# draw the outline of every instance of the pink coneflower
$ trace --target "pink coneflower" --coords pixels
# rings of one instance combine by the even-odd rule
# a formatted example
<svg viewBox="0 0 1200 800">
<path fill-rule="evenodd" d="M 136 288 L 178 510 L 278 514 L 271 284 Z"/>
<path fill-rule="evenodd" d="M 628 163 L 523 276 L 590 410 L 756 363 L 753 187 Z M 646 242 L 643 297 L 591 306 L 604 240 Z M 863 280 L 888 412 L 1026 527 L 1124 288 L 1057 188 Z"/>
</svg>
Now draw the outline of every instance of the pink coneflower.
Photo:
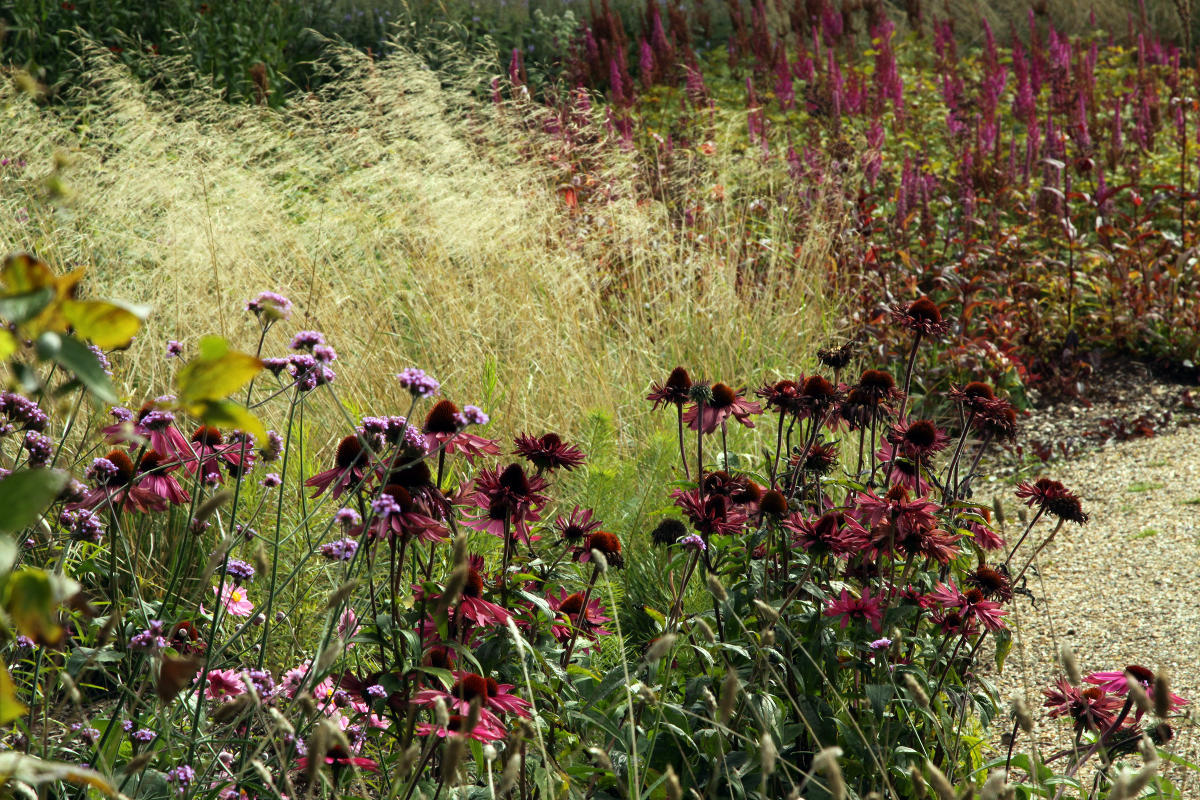
<svg viewBox="0 0 1200 800">
<path fill-rule="evenodd" d="M 560 588 L 558 596 L 549 595 L 545 598 L 552 611 L 556 612 L 556 621 L 551 627 L 551 634 L 559 641 L 564 643 L 569 641 L 576 627 L 580 636 L 593 640 L 600 636 L 609 635 L 610 631 L 602 626 L 612 619 L 604 615 L 605 610 L 599 598 L 589 598 L 585 610 L 584 603 L 584 593 L 580 592 L 568 594 Z"/>
<path fill-rule="evenodd" d="M 524 542 L 529 539 L 528 523 L 540 519 L 539 512 L 550 499 L 542 493 L 547 486 L 546 480 L 537 475 L 527 476 L 519 464 L 514 463 L 502 470 L 483 469 L 477 478 L 470 496 L 471 501 L 485 513 L 483 517 L 466 523 L 470 527 L 503 537 L 506 522 L 510 527 L 508 532 Z"/>
<path fill-rule="evenodd" d="M 343 438 L 337 448 L 335 456 L 335 465 L 330 469 L 317 474 L 305 481 L 305 485 L 317 489 L 310 497 L 316 498 L 332 486 L 331 497 L 335 499 L 339 497 L 352 487 L 360 485 L 368 469 L 368 455 L 358 435 L 351 435 Z"/>
<path fill-rule="evenodd" d="M 479 719 L 473 730 L 469 731 L 464 730 L 468 722 L 468 718 L 461 715 L 451 715 L 445 727 L 425 722 L 419 723 L 415 729 L 418 735 L 425 736 L 433 735 L 443 738 L 455 734 L 461 734 L 480 742 L 486 742 L 497 741 L 505 738 L 507 734 L 500 720 L 493 714 L 485 709 L 481 709 Z"/>
<path fill-rule="evenodd" d="M 370 772 L 378 772 L 379 768 L 378 763 L 369 758 L 350 755 L 341 745 L 334 745 L 325 752 L 324 764 L 332 767 L 335 773 L 340 769 L 347 767 L 356 767 L 364 769 Z M 301 770 L 306 770 L 309 762 L 307 755 L 298 759 L 297 764 Z"/>
<path fill-rule="evenodd" d="M 68 510 L 95 509 L 107 504 L 120 510 L 137 512 L 162 511 L 168 507 L 168 501 L 158 493 L 139 485 L 131 485 L 135 472 L 134 463 L 124 450 L 112 450 L 105 457 L 95 459 L 86 474 L 94 486 L 86 492 L 80 500 L 68 506 Z"/>
<path fill-rule="evenodd" d="M 683 414 L 683 420 L 691 430 L 701 430 L 706 434 L 713 433 L 731 417 L 747 427 L 754 428 L 750 415 L 762 413 L 762 406 L 758 403 L 746 400 L 739 392 L 722 383 L 716 383 L 710 390 L 711 397 L 704 402 L 702 417 L 700 404 L 693 405 Z"/>
<path fill-rule="evenodd" d="M 472 567 L 469 571 L 467 580 L 462 590 L 460 598 L 457 604 L 456 616 L 461 616 L 480 626 L 504 625 L 511 616 L 508 611 L 496 604 L 482 598 L 484 584 L 483 577 L 478 568 Z"/>
<path fill-rule="evenodd" d="M 411 702 L 417 706 L 432 706 L 439 697 L 444 700 L 448 708 L 465 715 L 469 712 L 472 702 L 478 698 L 484 709 L 496 714 L 511 713 L 523 717 L 528 717 L 531 704 L 527 701 L 512 693 L 513 685 L 498 683 L 495 679 L 464 671 L 454 671 L 455 682 L 448 691 L 437 689 L 426 689 L 413 694 Z"/>
<path fill-rule="evenodd" d="M 1010 402 L 1001 398 L 996 398 L 989 401 L 977 403 L 980 407 L 972 421 L 972 427 L 977 431 L 995 441 L 1000 442 L 1011 441 L 1016 438 L 1017 426 L 1017 418 L 1015 410 Z"/>
<path fill-rule="evenodd" d="M 1128 682 L 1127 678 L 1131 677 L 1145 689 L 1149 697 L 1153 699 L 1155 676 L 1151 670 L 1143 666 L 1137 665 L 1127 665 L 1123 671 L 1104 671 L 1091 673 L 1084 677 L 1084 681 L 1094 685 L 1111 694 L 1125 696 L 1128 692 Z M 1187 704 L 1187 700 L 1171 692 L 1168 702 L 1170 710 L 1176 710 Z"/>
<path fill-rule="evenodd" d="M 713 535 L 729 535 L 738 533 L 748 519 L 748 515 L 727 497 L 721 494 L 706 494 L 702 501 L 698 488 L 689 491 L 675 490 L 671 496 L 698 532 L 707 537 Z"/>
<path fill-rule="evenodd" d="M 885 446 L 876 451 L 876 457 L 885 475 L 890 474 L 891 485 L 899 485 L 916 495 L 927 495 L 931 489 L 931 485 L 918 470 L 917 463 L 914 459 L 893 452 L 891 447 Z"/>
<path fill-rule="evenodd" d="M 924 461 L 931 455 L 946 448 L 949 442 L 949 436 L 929 420 L 916 420 L 914 421 L 900 421 L 893 426 L 887 435 L 887 441 L 897 447 L 902 454 L 910 458 L 918 458 Z"/>
<path fill-rule="evenodd" d="M 950 322 L 943 319 L 940 307 L 927 297 L 922 297 L 905 306 L 893 309 L 891 313 L 893 321 L 905 329 L 915 334 L 927 336 L 939 336 L 945 334 L 950 328 Z"/>
<path fill-rule="evenodd" d="M 206 699 L 226 702 L 246 692 L 246 687 L 236 671 L 231 670 L 210 670 L 206 675 L 204 695 Z M 199 680 L 201 674 L 197 673 L 196 680 Z"/>
<path fill-rule="evenodd" d="M 600 527 L 601 521 L 593 518 L 593 511 L 575 506 L 568 516 L 560 516 L 555 519 L 553 526 L 559 533 L 563 540 L 572 543 L 580 542 L 584 537 Z"/>
<path fill-rule="evenodd" d="M 442 400 L 435 404 L 428 413 L 421 431 L 425 438 L 426 451 L 432 452 L 441 447 L 446 456 L 461 454 L 472 464 L 478 456 L 489 455 L 499 455 L 501 451 L 499 444 L 495 441 L 466 432 L 463 428 L 472 423 L 472 418 L 486 420 L 486 415 L 469 415 L 460 411 L 454 403 L 448 400 Z"/>
<path fill-rule="evenodd" d="M 102 432 L 113 444 L 128 444 L 132 449 L 140 446 L 139 439 L 148 441 L 151 448 L 170 459 L 182 462 L 191 473 L 197 470 L 193 448 L 186 438 L 175 426 L 174 413 L 156 408 L 154 403 L 145 403 L 135 416 L 125 409 L 114 408 L 111 412 L 117 420 L 116 424 L 103 428 Z"/>
<path fill-rule="evenodd" d="M 967 637 L 976 635 L 979 631 L 976 621 L 973 617 L 964 614 L 957 608 L 940 608 L 932 612 L 931 617 L 933 624 L 941 629 L 944 634 L 954 637 L 962 636 Z"/>
<path fill-rule="evenodd" d="M 653 384 L 647 400 L 653 401 L 652 410 L 657 410 L 660 406 L 673 405 L 681 408 L 689 399 L 689 390 L 692 385 L 691 379 L 684 367 L 675 367 L 663 384 Z"/>
<path fill-rule="evenodd" d="M 869 533 L 852 517 L 834 512 L 827 513 L 817 518 L 808 518 L 798 512 L 791 515 L 784 521 L 783 526 L 793 534 L 792 541 L 793 545 L 801 547 L 815 557 L 830 554 L 840 558 L 846 558 L 858 554 L 868 542 Z"/>
<path fill-rule="evenodd" d="M 1116 720 L 1115 712 L 1123 703 L 1098 686 L 1091 686 L 1082 690 L 1073 686 L 1064 678 L 1058 678 L 1054 688 L 1042 690 L 1046 698 L 1044 705 L 1052 718 L 1067 716 L 1072 717 L 1076 732 L 1087 730 L 1102 732 L 1110 729 Z"/>
<path fill-rule="evenodd" d="M 513 453 L 523 457 L 532 463 L 537 469 L 539 473 L 559 469 L 571 470 L 583 463 L 586 457 L 582 450 L 572 445 L 565 443 L 557 433 L 549 432 L 540 437 L 534 437 L 528 434 L 521 434 L 515 440 L 516 448 Z"/>
<path fill-rule="evenodd" d="M 170 473 L 177 465 L 173 464 L 164 466 L 168 460 L 155 450 L 150 450 L 142 454 L 137 465 L 137 469 L 140 476 L 139 485 L 163 498 L 173 504 L 181 504 L 190 501 L 190 496 Z"/>
<path fill-rule="evenodd" d="M 854 598 L 847 589 L 842 589 L 839 598 L 830 601 L 823 614 L 829 617 L 841 617 L 840 629 L 848 626 L 851 620 L 860 620 L 868 622 L 877 633 L 881 632 L 882 622 L 882 608 L 879 597 L 872 597 L 869 588 L 864 588 L 861 598 Z"/>
<path fill-rule="evenodd" d="M 870 369 L 863 372 L 858 383 L 852 387 L 839 407 L 838 415 L 853 429 L 858 429 L 882 422 L 896 413 L 894 404 L 903 398 L 903 393 L 898 389 L 892 376 L 885 371 Z"/>
<path fill-rule="evenodd" d="M 220 465 L 224 464 L 231 467 L 240 468 L 244 462 L 240 453 L 244 445 L 226 445 L 223 436 L 217 428 L 209 426 L 199 426 L 191 437 L 191 445 L 204 480 L 209 483 L 216 483 L 221 481 Z"/>
<path fill-rule="evenodd" d="M 1010 602 L 1013 596 L 1012 589 L 1008 576 L 1003 572 L 995 568 L 985 565 L 981 565 L 965 577 L 964 584 L 970 587 L 980 590 L 985 598 L 997 600 L 1001 602 Z"/>
<path fill-rule="evenodd" d="M 249 616 L 254 608 L 254 604 L 248 600 L 246 591 L 239 585 L 226 583 L 221 587 L 213 587 L 214 592 L 227 613 L 232 616 L 243 617 Z"/>
<path fill-rule="evenodd" d="M 830 381 L 819 375 L 809 375 L 800 386 L 800 395 L 798 400 L 803 409 L 801 417 L 823 420 L 827 412 L 842 399 L 842 393 Z"/>
<path fill-rule="evenodd" d="M 762 398 L 767 409 L 772 409 L 781 414 L 797 415 L 805 408 L 801 395 L 801 386 L 796 381 L 784 379 L 771 384 L 765 384 L 755 392 L 756 396 Z"/>
<path fill-rule="evenodd" d="M 372 501 L 373 518 L 365 530 L 369 538 L 376 540 L 397 538 L 402 539 L 416 539 L 432 542 L 446 541 L 448 533 L 443 525 L 425 513 L 414 500 L 412 496 L 404 487 L 392 484 L 384 487 L 379 496 Z M 360 526 L 349 532 L 356 536 L 362 534 L 364 529 Z"/>
</svg>

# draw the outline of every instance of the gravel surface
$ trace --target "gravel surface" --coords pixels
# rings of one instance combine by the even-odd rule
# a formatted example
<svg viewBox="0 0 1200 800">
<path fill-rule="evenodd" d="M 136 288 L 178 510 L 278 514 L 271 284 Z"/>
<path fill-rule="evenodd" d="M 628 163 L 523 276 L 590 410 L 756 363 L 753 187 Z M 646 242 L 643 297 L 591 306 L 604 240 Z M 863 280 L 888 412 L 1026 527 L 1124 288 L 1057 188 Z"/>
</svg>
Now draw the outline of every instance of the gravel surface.
<svg viewBox="0 0 1200 800">
<path fill-rule="evenodd" d="M 1072 647 L 1083 672 L 1119 670 L 1132 663 L 1167 672 L 1174 691 L 1200 706 L 1200 594 L 1196 588 L 1200 562 L 1200 427 L 1191 426 L 1168 435 L 1105 445 L 1073 460 L 1049 466 L 1044 474 L 1059 480 L 1080 496 L 1091 521 L 1085 526 L 1066 524 L 1035 561 L 1038 571 L 1027 583 L 1038 600 L 1034 608 L 1028 598 L 1016 597 L 1009 617 L 1015 644 L 1001 675 L 993 675 L 1005 704 L 1022 695 L 1034 713 L 1043 754 L 1071 746 L 1070 722 L 1049 719 L 1042 710 L 1042 690 L 1062 674 L 1056 654 L 1063 643 Z M 1200 760 L 1200 729 L 1181 717 L 1170 721 L 1178 733 L 1171 750 L 1193 762 Z M 1168 772 L 1185 797 L 1200 797 L 1200 773 L 1173 766 Z M 1015 498 L 1008 511 L 1007 530 L 1011 541 L 1024 527 L 1015 516 L 1019 507 Z M 1053 529 L 1053 522 L 1042 521 L 1029 539 L 1038 542 Z M 993 728 L 992 752 L 999 751 L 1003 722 Z M 1034 550 L 1027 543 L 1015 560 L 1015 572 Z M 1018 741 L 1018 751 L 1028 748 L 1028 741 Z"/>
</svg>

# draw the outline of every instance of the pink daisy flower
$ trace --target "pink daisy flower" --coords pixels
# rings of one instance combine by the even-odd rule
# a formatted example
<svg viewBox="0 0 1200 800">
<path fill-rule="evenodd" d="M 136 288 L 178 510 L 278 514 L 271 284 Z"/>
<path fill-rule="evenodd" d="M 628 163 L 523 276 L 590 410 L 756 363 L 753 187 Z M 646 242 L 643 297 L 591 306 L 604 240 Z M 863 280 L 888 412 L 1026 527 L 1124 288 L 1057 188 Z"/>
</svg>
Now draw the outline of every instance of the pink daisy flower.
<svg viewBox="0 0 1200 800">
<path fill-rule="evenodd" d="M 226 582 L 221 588 L 213 587 L 214 594 L 218 595 L 218 600 L 223 606 L 228 615 L 240 617 L 248 617 L 254 609 L 254 604 L 248 600 L 246 592 L 241 586 Z"/>
</svg>

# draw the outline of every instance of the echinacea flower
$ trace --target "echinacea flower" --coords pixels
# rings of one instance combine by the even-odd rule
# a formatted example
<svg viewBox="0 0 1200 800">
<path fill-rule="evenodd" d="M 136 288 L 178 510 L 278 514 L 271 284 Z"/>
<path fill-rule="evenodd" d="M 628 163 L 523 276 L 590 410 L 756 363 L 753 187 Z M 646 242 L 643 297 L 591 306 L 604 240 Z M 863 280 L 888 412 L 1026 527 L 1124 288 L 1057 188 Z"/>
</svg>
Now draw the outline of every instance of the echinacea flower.
<svg viewBox="0 0 1200 800">
<path fill-rule="evenodd" d="M 427 689 L 419 691 L 412 696 L 411 702 L 416 705 L 425 706 L 433 705 L 438 697 L 443 699 L 447 707 L 464 715 L 469 713 L 472 702 L 477 699 L 481 702 L 483 708 L 496 714 L 510 713 L 523 717 L 529 717 L 530 702 L 511 692 L 515 687 L 511 684 L 501 684 L 493 678 L 460 670 L 453 673 L 455 681 L 449 690 Z"/>
<path fill-rule="evenodd" d="M 133 482 L 135 474 L 134 464 L 128 454 L 121 450 L 112 450 L 105 457 L 95 459 L 87 472 L 94 486 L 78 501 L 69 505 L 68 509 L 74 511 L 82 509 L 92 510 L 107 504 L 121 510 L 138 512 L 163 511 L 168 507 L 168 501 L 161 495 Z"/>
<path fill-rule="evenodd" d="M 979 413 L 985 410 L 991 402 L 996 399 L 993 389 L 986 383 L 978 381 L 973 381 L 961 386 L 953 386 L 948 393 L 949 399 L 957 404 L 965 411 L 969 413 Z"/>
<path fill-rule="evenodd" d="M 792 544 L 803 548 L 814 556 L 832 555 L 841 558 L 846 558 L 858 554 L 868 542 L 869 533 L 851 516 L 831 512 L 816 518 L 809 518 L 798 512 L 787 517 L 783 523 L 783 527 L 792 533 Z"/>
<path fill-rule="evenodd" d="M 114 444 L 127 444 L 132 448 L 141 447 L 148 439 L 149 447 L 170 460 L 180 461 L 193 474 L 197 468 L 193 447 L 175 425 L 175 417 L 172 412 L 158 407 L 156 403 L 148 402 L 141 407 L 136 415 L 123 408 L 115 407 L 109 411 L 116 420 L 115 424 L 103 428 L 101 432 Z M 169 398 L 159 398 L 164 401 Z"/>
<path fill-rule="evenodd" d="M 583 545 L 578 551 L 578 560 L 583 563 L 592 560 L 592 551 L 597 551 L 603 556 L 610 567 L 619 568 L 624 567 L 621 542 L 614 534 L 603 531 L 595 531 L 587 536 Z"/>
<path fill-rule="evenodd" d="M 985 598 L 997 600 L 1001 602 L 1010 602 L 1013 596 L 1012 588 L 1007 573 L 984 564 L 966 575 L 963 584 L 980 590 Z"/>
<path fill-rule="evenodd" d="M 678 408 L 683 406 L 689 399 L 689 390 L 693 384 L 687 370 L 680 366 L 673 369 L 664 384 L 653 384 L 650 392 L 646 399 L 654 402 L 651 410 L 656 410 L 661 406 L 674 405 Z"/>
<path fill-rule="evenodd" d="M 745 511 L 724 494 L 706 494 L 702 499 L 698 488 L 687 491 L 675 490 L 671 496 L 698 532 L 705 536 L 737 534 L 749 518 Z"/>
<path fill-rule="evenodd" d="M 350 755 L 343 746 L 335 744 L 328 749 L 323 760 L 324 764 L 333 768 L 334 772 L 347 767 L 354 767 L 364 769 L 370 772 L 378 772 L 379 766 L 377 762 L 369 758 Z M 307 769 L 310 760 L 306 755 L 298 759 L 297 764 L 301 770 Z"/>
<path fill-rule="evenodd" d="M 1136 681 L 1147 693 L 1152 701 L 1154 697 L 1155 679 L 1154 672 L 1144 666 L 1136 665 L 1127 665 L 1123 671 L 1105 671 L 1090 673 L 1084 677 L 1084 681 L 1099 687 L 1105 691 L 1115 695 L 1124 696 L 1128 693 L 1128 683 L 1129 679 Z M 1189 703 L 1186 699 L 1171 692 L 1167 703 L 1169 708 L 1172 712 Z"/>
<path fill-rule="evenodd" d="M 839 406 L 838 415 L 853 431 L 885 421 L 896 413 L 894 404 L 903 399 L 903 392 L 897 387 L 893 378 L 889 373 L 881 370 L 870 369 L 863 372 L 858 383 L 851 387 L 845 398 Z"/>
<path fill-rule="evenodd" d="M 425 513 L 406 489 L 398 485 L 388 485 L 383 488 L 380 495 L 371 502 L 373 517 L 364 532 L 372 539 L 415 539 L 432 542 L 444 541 L 447 537 L 447 531 L 443 525 Z M 352 536 L 363 532 L 362 527 L 351 531 Z"/>
<path fill-rule="evenodd" d="M 1115 711 L 1121 707 L 1122 702 L 1098 686 L 1090 686 L 1085 689 L 1074 687 L 1064 678 L 1059 677 L 1054 688 L 1042 690 L 1046 698 L 1044 704 L 1052 718 L 1068 716 L 1074 721 L 1074 727 L 1077 732 L 1088 730 L 1096 732 L 1103 732 L 1112 727 L 1116 719 Z"/>
<path fill-rule="evenodd" d="M 651 540 L 653 544 L 669 546 L 673 545 L 689 534 L 689 530 L 683 522 L 673 517 L 666 517 L 651 531 Z"/>
<path fill-rule="evenodd" d="M 540 437 L 535 437 L 528 434 L 521 434 L 515 440 L 516 448 L 513 453 L 523 457 L 534 465 L 539 472 L 552 471 L 558 469 L 572 470 L 583 463 L 586 457 L 582 450 L 577 447 L 565 443 L 557 433 L 549 432 Z"/>
<path fill-rule="evenodd" d="M 418 735 L 425 736 L 433 735 L 442 738 L 456 734 L 463 735 L 480 742 L 498 741 L 505 738 L 507 734 L 502 724 L 496 716 L 485 709 L 480 709 L 478 722 L 472 730 L 465 730 L 470 721 L 463 715 L 450 715 L 446 726 L 426 722 L 418 723 L 415 730 Z"/>
<path fill-rule="evenodd" d="M 864 588 L 861 597 L 857 598 L 850 594 L 847 589 L 842 589 L 839 597 L 829 602 L 824 612 L 825 617 L 841 617 L 840 628 L 846 628 L 852 620 L 861 620 L 869 623 L 877 633 L 881 631 L 882 625 L 882 607 L 878 596 L 872 598 L 869 588 Z"/>
<path fill-rule="evenodd" d="M 801 398 L 801 387 L 796 381 L 784 379 L 771 384 L 765 384 L 754 392 L 758 397 L 762 398 L 767 409 L 773 409 L 780 414 L 798 415 L 804 408 Z"/>
<path fill-rule="evenodd" d="M 584 537 L 600 527 L 601 521 L 594 518 L 592 509 L 582 509 L 576 505 L 568 516 L 560 516 L 555 519 L 553 526 L 559 533 L 563 540 L 572 543 L 581 541 Z"/>
<path fill-rule="evenodd" d="M 232 444 L 225 443 L 224 438 L 217 428 L 209 426 L 199 426 L 191 437 L 191 444 L 200 470 L 206 482 L 215 484 L 221 480 L 220 466 L 224 465 L 235 468 L 241 468 L 244 462 L 243 453 L 246 448 L 244 443 Z"/>
<path fill-rule="evenodd" d="M 143 453 L 137 464 L 137 470 L 139 474 L 139 485 L 163 498 L 172 504 L 181 504 L 190 501 L 190 496 L 170 473 L 176 468 L 177 464 L 167 464 L 167 458 L 153 449 Z"/>
<path fill-rule="evenodd" d="M 599 598 L 590 597 L 584 605 L 585 594 L 581 592 L 568 594 L 560 588 L 558 595 L 548 594 L 545 598 L 549 606 L 556 614 L 556 619 L 551 628 L 552 635 L 559 641 L 564 643 L 570 640 L 576 628 L 580 636 L 593 641 L 598 637 L 612 633 L 603 627 L 605 623 L 613 621 L 605 615 L 605 609 Z"/>
<path fill-rule="evenodd" d="M 949 442 L 949 436 L 929 420 L 908 420 L 898 422 L 892 427 L 887 436 L 887 441 L 897 447 L 902 454 L 910 458 L 918 458 L 924 461 L 931 455 L 946 448 Z"/>
<path fill-rule="evenodd" d="M 331 497 L 335 499 L 339 497 L 351 488 L 360 485 L 367 472 L 369 456 L 358 435 L 350 435 L 343 438 L 337 447 L 334 466 L 330 469 L 316 474 L 305 481 L 305 485 L 317 489 L 311 496 L 315 499 L 332 486 Z"/>
<path fill-rule="evenodd" d="M 442 400 L 435 404 L 428 413 L 421 432 L 424 436 L 426 450 L 430 452 L 440 449 L 446 456 L 461 454 L 472 464 L 477 457 L 485 455 L 499 455 L 501 451 L 498 442 L 469 433 L 463 430 L 471 422 L 465 411 L 461 412 L 454 403 L 448 400 Z M 477 419 L 481 418 L 486 421 L 487 417 L 480 412 L 472 416 Z"/>
<path fill-rule="evenodd" d="M 978 410 L 972 420 L 972 427 L 978 432 L 992 440 L 999 442 L 1013 441 L 1016 437 L 1017 427 L 1017 418 L 1015 409 L 1009 401 L 1001 398 L 996 398 L 989 401 L 980 401 Z"/>
<path fill-rule="evenodd" d="M 1026 505 L 1046 511 L 1063 520 L 1084 524 L 1088 521 L 1088 515 L 1082 511 L 1079 498 L 1067 489 L 1062 483 L 1042 476 L 1032 483 L 1027 481 L 1019 482 L 1016 493 L 1017 497 L 1026 501 Z"/>
<path fill-rule="evenodd" d="M 527 475 L 518 463 L 513 463 L 501 470 L 483 469 L 475 480 L 470 499 L 484 513 L 484 517 L 464 523 L 469 527 L 503 537 L 508 525 L 508 533 L 523 541 L 529 540 L 528 523 L 540 519 L 539 512 L 550 499 L 542 492 L 547 486 L 546 480 L 537 475 Z"/>
<path fill-rule="evenodd" d="M 945 334 L 950 328 L 950 321 L 944 320 L 940 308 L 934 302 L 927 297 L 922 297 L 902 307 L 897 307 L 891 311 L 892 320 L 906 330 L 918 335 L 931 336 L 939 336 Z"/>
<path fill-rule="evenodd" d="M 717 383 L 711 387 L 710 396 L 704 403 L 696 403 L 684 413 L 683 420 L 691 430 L 702 431 L 706 434 L 713 433 L 731 417 L 743 425 L 750 428 L 756 427 L 749 416 L 763 412 L 759 403 L 746 400 L 739 392 L 722 383 Z"/>
</svg>

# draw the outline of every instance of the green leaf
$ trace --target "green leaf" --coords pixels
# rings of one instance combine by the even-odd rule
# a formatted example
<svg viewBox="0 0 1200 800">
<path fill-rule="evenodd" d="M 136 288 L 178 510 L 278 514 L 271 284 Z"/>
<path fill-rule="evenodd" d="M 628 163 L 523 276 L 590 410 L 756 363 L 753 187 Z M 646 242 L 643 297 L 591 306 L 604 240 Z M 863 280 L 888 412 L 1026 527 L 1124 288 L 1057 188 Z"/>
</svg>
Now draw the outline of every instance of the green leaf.
<svg viewBox="0 0 1200 800">
<path fill-rule="evenodd" d="M 98 772 L 71 764 L 49 761 L 17 751 L 0 752 L 0 774 L 7 778 L 35 786 L 65 781 L 84 787 L 93 787 L 111 798 L 117 796 L 117 792 L 108 779 Z"/>
<path fill-rule="evenodd" d="M 220 428 L 237 429 L 252 435 L 260 444 L 266 441 L 266 429 L 262 422 L 243 406 L 228 400 L 214 400 L 203 402 L 191 408 L 192 413 L 200 419 L 204 424 Z"/>
<path fill-rule="evenodd" d="M 865 687 L 865 691 L 873 711 L 877 718 L 882 718 L 888 704 L 891 700 L 893 695 L 893 687 L 889 684 L 870 684 Z"/>
<path fill-rule="evenodd" d="M 0 318 L 12 323 L 20 324 L 34 318 L 46 308 L 56 294 L 52 288 L 47 287 L 19 294 L 0 297 Z"/>
<path fill-rule="evenodd" d="M 3 607 L 20 633 L 43 645 L 55 645 L 62 637 L 63 631 L 54 618 L 57 605 L 54 588 L 48 573 L 40 569 L 26 568 L 11 575 L 7 583 Z"/>
<path fill-rule="evenodd" d="M 148 310 L 143 307 L 128 307 L 111 302 L 92 300 L 84 301 L 68 300 L 61 303 L 61 311 L 64 317 L 74 328 L 77 335 L 104 349 L 124 347 L 130 342 L 139 329 Z"/>
<path fill-rule="evenodd" d="M 80 380 L 98 400 L 109 403 L 115 403 L 118 399 L 114 388 L 109 377 L 105 372 L 95 353 L 77 339 L 64 335 L 58 352 L 53 359 L 77 376 Z"/>
<path fill-rule="evenodd" d="M 5 726 L 12 721 L 21 717 L 28 712 L 28 708 L 21 702 L 17 694 L 15 685 L 4 661 L 0 657 L 0 726 Z"/>
<path fill-rule="evenodd" d="M 39 516 L 59 494 L 67 484 L 69 477 L 65 472 L 45 469 L 28 469 L 15 472 L 0 481 L 0 532 L 17 532 L 36 522 Z"/>
<path fill-rule="evenodd" d="M 201 340 L 199 347 L 200 355 L 180 371 L 177 380 L 178 395 L 181 403 L 185 405 L 211 400 L 223 399 L 240 389 L 262 369 L 262 362 L 254 356 L 230 350 L 222 338 L 209 336 Z"/>
<path fill-rule="evenodd" d="M 16 339 L 8 330 L 0 329 L 0 361 L 8 359 L 18 348 L 18 343 Z"/>
</svg>

